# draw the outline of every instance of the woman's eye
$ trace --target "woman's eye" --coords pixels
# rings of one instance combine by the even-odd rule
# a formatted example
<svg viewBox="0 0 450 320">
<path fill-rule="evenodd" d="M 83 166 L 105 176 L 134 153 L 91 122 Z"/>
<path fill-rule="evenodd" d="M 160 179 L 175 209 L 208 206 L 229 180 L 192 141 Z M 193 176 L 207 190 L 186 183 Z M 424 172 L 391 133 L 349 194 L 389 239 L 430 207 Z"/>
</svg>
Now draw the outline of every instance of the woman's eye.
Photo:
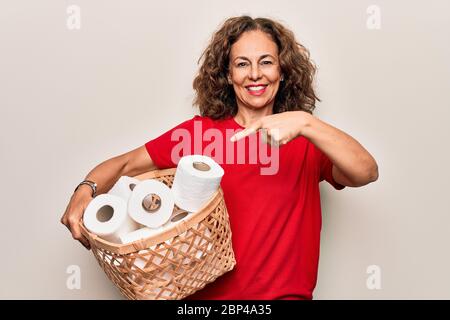
<svg viewBox="0 0 450 320">
<path fill-rule="evenodd" d="M 241 62 L 237 64 L 237 67 L 243 67 L 247 65 L 247 63 L 245 62 Z M 264 65 L 269 65 L 273 63 L 270 61 L 262 61 L 264 62 L 260 62 Z"/>
</svg>

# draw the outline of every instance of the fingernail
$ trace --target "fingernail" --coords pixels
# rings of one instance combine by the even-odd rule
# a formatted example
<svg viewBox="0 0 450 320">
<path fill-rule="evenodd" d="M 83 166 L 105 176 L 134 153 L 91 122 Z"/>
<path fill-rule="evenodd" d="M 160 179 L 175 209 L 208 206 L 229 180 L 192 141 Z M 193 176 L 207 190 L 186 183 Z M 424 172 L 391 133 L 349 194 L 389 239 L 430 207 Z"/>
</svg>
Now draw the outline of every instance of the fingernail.
<svg viewBox="0 0 450 320">
<path fill-rule="evenodd" d="M 235 136 L 232 136 L 230 139 L 231 142 L 234 142 L 236 140 Z"/>
</svg>

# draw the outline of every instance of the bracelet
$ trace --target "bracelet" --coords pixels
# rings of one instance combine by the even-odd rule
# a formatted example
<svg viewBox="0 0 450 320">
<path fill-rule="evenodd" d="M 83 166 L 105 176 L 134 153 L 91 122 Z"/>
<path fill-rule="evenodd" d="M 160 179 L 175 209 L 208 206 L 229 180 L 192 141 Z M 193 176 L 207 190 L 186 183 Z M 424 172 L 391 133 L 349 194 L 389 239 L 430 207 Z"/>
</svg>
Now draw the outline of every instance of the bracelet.
<svg viewBox="0 0 450 320">
<path fill-rule="evenodd" d="M 90 186 L 92 190 L 92 197 L 94 197 L 96 196 L 97 188 L 97 184 L 94 182 L 89 180 L 85 180 L 78 184 L 74 191 L 75 193 L 80 186 L 85 184 Z"/>
</svg>

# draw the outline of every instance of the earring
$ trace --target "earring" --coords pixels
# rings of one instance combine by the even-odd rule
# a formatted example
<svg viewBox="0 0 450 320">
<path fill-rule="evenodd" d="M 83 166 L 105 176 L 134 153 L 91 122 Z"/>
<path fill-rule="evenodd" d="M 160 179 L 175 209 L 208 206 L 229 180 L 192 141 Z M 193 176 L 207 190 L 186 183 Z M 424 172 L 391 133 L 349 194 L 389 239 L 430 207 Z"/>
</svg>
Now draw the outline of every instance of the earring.
<svg viewBox="0 0 450 320">
<path fill-rule="evenodd" d="M 232 80 L 229 78 L 228 79 L 228 83 L 231 84 L 232 84 Z"/>
<path fill-rule="evenodd" d="M 284 75 L 282 75 L 280 81 L 284 81 Z"/>
</svg>

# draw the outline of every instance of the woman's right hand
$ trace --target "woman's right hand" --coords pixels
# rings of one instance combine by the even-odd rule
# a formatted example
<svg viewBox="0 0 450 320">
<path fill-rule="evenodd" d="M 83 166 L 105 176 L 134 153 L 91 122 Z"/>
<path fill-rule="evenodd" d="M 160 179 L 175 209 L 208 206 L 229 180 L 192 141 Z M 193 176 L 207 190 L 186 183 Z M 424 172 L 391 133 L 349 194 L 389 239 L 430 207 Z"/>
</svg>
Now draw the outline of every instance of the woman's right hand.
<svg viewBox="0 0 450 320">
<path fill-rule="evenodd" d="M 68 228 L 71 233 L 73 238 L 77 240 L 88 250 L 90 250 L 90 245 L 88 239 L 82 235 L 80 226 L 80 222 L 83 216 L 85 210 L 90 201 L 93 199 L 91 195 L 91 190 L 89 186 L 84 186 L 82 185 L 72 196 L 63 216 L 60 221 Z"/>
</svg>

